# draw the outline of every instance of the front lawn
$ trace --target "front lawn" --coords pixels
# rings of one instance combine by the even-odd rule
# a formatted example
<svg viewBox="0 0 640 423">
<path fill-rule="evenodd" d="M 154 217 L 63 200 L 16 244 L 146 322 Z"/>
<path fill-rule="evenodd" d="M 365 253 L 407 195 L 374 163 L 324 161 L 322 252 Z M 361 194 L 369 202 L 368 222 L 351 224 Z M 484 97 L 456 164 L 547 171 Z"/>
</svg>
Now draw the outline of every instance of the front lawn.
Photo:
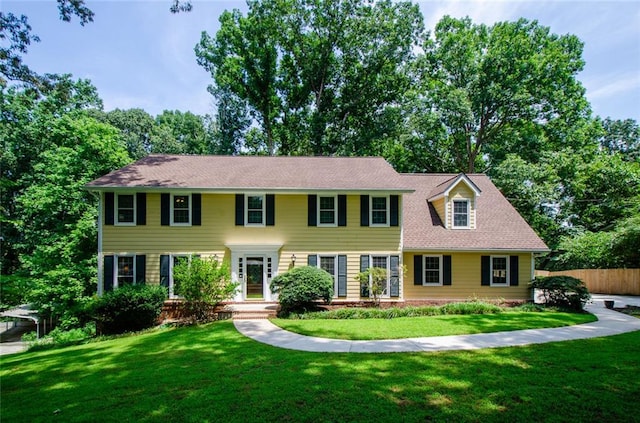
<svg viewBox="0 0 640 423">
<path fill-rule="evenodd" d="M 25 353 L 1 358 L 1 421 L 14 422 L 86 421 L 117 422 L 129 421 L 144 422 L 184 421 L 189 422 L 332 422 L 519 421 L 632 421 L 640 415 L 638 375 L 640 371 L 640 331 L 612 337 L 520 347 L 436 353 L 351 354 L 311 353 L 287 350 L 264 345 L 240 335 L 228 320 L 198 327 L 168 329 L 62 349 Z"/>
<path fill-rule="evenodd" d="M 273 319 L 272 322 L 281 328 L 304 335 L 339 339 L 360 340 L 394 339 L 451 335 L 455 335 L 556 327 L 592 322 L 598 319 L 591 314 L 585 313 L 540 312 L 514 312 L 496 314 L 431 316 L 425 317 L 404 317 L 389 319 L 341 319 L 303 320 Z"/>
</svg>

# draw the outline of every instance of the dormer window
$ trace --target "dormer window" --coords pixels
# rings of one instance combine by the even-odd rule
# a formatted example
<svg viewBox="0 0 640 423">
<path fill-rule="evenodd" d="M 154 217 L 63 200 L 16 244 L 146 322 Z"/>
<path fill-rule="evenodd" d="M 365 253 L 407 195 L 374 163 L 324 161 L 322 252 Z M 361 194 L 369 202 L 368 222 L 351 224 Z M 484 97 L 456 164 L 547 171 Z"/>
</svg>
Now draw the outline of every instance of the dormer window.
<svg viewBox="0 0 640 423">
<path fill-rule="evenodd" d="M 469 200 L 453 200 L 453 228 L 469 228 Z"/>
</svg>

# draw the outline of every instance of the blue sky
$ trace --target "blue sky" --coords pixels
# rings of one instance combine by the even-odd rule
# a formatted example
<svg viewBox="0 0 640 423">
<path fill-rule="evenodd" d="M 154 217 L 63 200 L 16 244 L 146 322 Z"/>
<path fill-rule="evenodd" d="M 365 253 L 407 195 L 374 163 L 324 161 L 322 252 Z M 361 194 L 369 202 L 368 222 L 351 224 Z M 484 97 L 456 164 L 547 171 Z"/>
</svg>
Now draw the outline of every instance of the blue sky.
<svg viewBox="0 0 640 423">
<path fill-rule="evenodd" d="M 210 75 L 196 63 L 194 48 L 204 30 L 213 35 L 219 27 L 218 18 L 223 10 L 236 8 L 246 11 L 245 1 L 228 0 L 193 1 L 193 12 L 174 15 L 169 12 L 170 0 L 86 1 L 87 6 L 95 12 L 94 22 L 82 27 L 75 18 L 69 23 L 59 20 L 55 1 L 1 0 L 1 11 L 27 15 L 34 32 L 42 41 L 31 46 L 24 61 L 39 73 L 70 73 L 77 78 L 89 78 L 98 89 L 106 110 L 136 108 L 142 108 L 154 116 L 166 109 L 188 111 L 201 115 L 213 113 L 212 99 L 206 88 L 211 82 Z M 585 43 L 583 54 L 586 65 L 578 77 L 585 87 L 595 115 L 617 119 L 631 118 L 640 121 L 640 3 L 636 0 L 620 1 L 580 1 L 566 0 L 544 1 L 423 1 L 418 1 L 425 19 L 425 26 L 430 29 L 446 14 L 456 17 L 469 16 L 474 22 L 488 24 L 523 17 L 549 27 L 554 34 L 575 34 Z"/>
</svg>

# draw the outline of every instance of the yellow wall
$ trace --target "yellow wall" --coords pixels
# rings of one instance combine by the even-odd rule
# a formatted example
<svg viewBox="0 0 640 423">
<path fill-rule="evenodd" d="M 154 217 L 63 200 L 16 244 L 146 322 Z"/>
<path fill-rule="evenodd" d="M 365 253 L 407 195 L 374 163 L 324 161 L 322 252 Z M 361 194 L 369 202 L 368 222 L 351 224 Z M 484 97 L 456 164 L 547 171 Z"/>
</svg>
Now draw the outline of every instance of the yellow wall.
<svg viewBox="0 0 640 423">
<path fill-rule="evenodd" d="M 360 254 L 401 255 L 401 227 L 360 227 L 360 195 L 347 195 L 347 227 L 308 227 L 308 195 L 275 195 L 275 226 L 247 227 L 235 225 L 235 194 L 202 194 L 202 225 L 188 227 L 160 226 L 160 194 L 148 193 L 147 198 L 147 224 L 143 226 L 103 226 L 103 237 L 102 248 L 103 254 L 146 254 L 146 278 L 148 283 L 159 283 L 159 258 L 161 254 L 177 254 L 196 253 L 205 256 L 217 255 L 220 259 L 231 260 L 231 252 L 225 245 L 268 245 L 281 244 L 277 273 L 286 272 L 291 264 L 291 255 L 296 254 L 296 266 L 306 265 L 308 254 L 347 254 L 347 276 L 348 298 L 359 298 L 359 284 L 353 279 L 360 270 Z"/>
<path fill-rule="evenodd" d="M 481 255 L 490 255 L 490 253 L 463 253 L 441 252 L 427 252 L 423 254 L 434 255 L 451 255 L 452 265 L 452 286 L 414 286 L 414 253 L 405 253 L 403 258 L 406 269 L 404 280 L 404 300 L 450 299 L 460 299 L 464 300 L 474 297 L 492 299 L 502 298 L 507 299 L 516 299 L 529 300 L 531 295 L 528 286 L 531 279 L 531 253 L 511 254 L 519 257 L 519 286 L 499 287 L 481 286 Z M 421 255 L 423 253 L 415 253 Z"/>
<path fill-rule="evenodd" d="M 467 199 L 470 203 L 470 210 L 469 221 L 471 229 L 475 228 L 475 217 L 476 213 L 475 198 L 473 191 L 465 182 L 461 181 L 449 191 L 449 200 L 446 205 L 447 211 L 447 217 L 446 228 L 453 228 L 453 200 Z M 441 216 L 442 220 L 445 216 Z"/>
</svg>

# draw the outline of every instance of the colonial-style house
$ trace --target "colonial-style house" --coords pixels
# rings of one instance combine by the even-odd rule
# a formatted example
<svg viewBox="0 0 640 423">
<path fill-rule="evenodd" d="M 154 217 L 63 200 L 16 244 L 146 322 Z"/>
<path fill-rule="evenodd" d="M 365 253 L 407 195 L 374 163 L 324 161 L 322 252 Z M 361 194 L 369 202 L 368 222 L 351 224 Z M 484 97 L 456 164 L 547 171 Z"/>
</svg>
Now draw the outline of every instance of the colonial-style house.
<svg viewBox="0 0 640 423">
<path fill-rule="evenodd" d="M 332 275 L 335 283 L 335 302 L 366 300 L 369 294 L 354 277 L 371 266 L 388 269 L 383 301 L 424 301 L 476 297 L 524 300 L 531 298 L 527 284 L 533 277 L 535 254 L 548 251 L 547 247 L 486 176 L 479 174 L 399 174 L 382 158 L 151 155 L 130 165 L 94 180 L 86 187 L 100 196 L 98 259 L 99 267 L 99 294 L 126 284 L 148 283 L 165 285 L 175 299 L 172 269 L 177 260 L 191 256 L 209 256 L 229 262 L 233 280 L 241 284 L 234 301 L 274 301 L 269 285 L 272 278 L 294 266 L 307 265 L 318 266 Z"/>
</svg>

